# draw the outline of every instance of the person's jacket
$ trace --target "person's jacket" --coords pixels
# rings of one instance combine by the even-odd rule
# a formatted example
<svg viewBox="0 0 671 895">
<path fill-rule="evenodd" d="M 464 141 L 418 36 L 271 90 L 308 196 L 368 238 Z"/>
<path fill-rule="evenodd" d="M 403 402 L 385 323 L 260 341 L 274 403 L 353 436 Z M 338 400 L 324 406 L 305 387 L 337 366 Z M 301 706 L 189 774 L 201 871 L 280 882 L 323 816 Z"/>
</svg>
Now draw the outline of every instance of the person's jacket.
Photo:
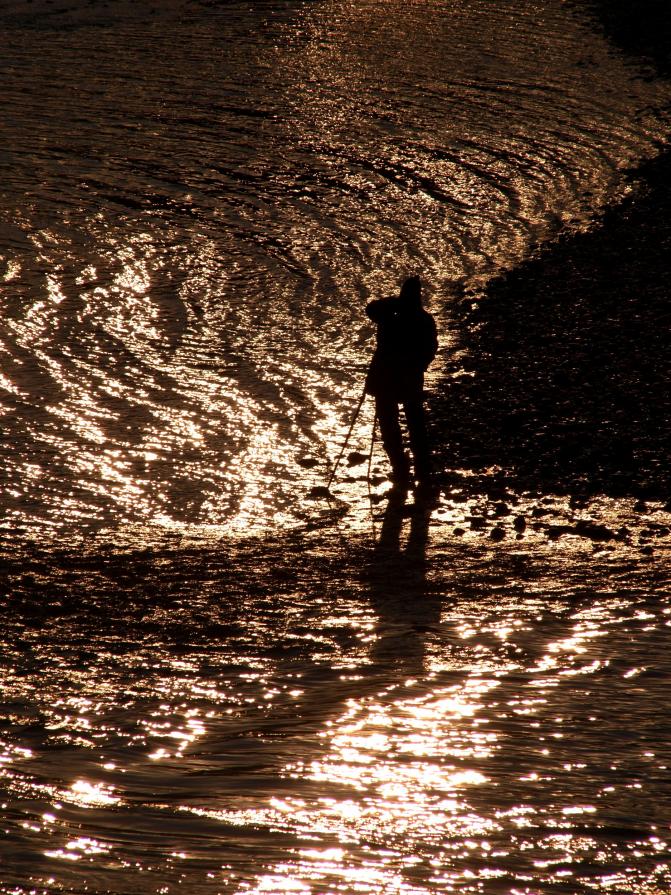
<svg viewBox="0 0 671 895">
<path fill-rule="evenodd" d="M 387 396 L 399 401 L 420 396 L 423 388 L 423 375 L 436 354 L 438 345 L 436 325 L 433 316 L 425 310 L 419 301 L 410 301 L 395 296 L 371 301 L 366 308 L 366 315 L 378 325 L 376 347 L 366 381 L 366 393 L 375 396 Z"/>
</svg>

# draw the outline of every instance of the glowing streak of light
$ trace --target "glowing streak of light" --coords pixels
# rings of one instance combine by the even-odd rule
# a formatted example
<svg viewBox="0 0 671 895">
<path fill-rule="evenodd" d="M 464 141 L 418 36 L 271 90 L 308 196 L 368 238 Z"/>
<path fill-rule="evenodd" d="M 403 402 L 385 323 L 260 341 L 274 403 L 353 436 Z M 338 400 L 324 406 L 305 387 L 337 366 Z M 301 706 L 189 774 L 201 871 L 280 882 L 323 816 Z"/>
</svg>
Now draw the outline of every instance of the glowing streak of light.
<svg viewBox="0 0 671 895">
<path fill-rule="evenodd" d="M 69 790 L 63 790 L 59 792 L 59 796 L 62 800 L 87 808 L 104 807 L 121 804 L 121 799 L 113 794 L 113 788 L 102 784 L 97 784 L 91 783 L 85 780 L 77 780 L 72 785 Z"/>
</svg>

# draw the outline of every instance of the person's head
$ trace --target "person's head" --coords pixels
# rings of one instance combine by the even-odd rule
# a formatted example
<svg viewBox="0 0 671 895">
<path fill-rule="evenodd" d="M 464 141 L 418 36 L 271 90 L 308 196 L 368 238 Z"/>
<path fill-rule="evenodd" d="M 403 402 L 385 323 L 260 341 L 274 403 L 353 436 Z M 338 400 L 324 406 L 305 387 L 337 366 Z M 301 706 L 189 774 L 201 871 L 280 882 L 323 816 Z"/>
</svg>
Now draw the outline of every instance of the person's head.
<svg viewBox="0 0 671 895">
<path fill-rule="evenodd" d="M 400 295 L 401 299 L 408 303 L 421 305 L 421 284 L 419 276 L 413 276 L 406 279 L 401 286 Z"/>
</svg>

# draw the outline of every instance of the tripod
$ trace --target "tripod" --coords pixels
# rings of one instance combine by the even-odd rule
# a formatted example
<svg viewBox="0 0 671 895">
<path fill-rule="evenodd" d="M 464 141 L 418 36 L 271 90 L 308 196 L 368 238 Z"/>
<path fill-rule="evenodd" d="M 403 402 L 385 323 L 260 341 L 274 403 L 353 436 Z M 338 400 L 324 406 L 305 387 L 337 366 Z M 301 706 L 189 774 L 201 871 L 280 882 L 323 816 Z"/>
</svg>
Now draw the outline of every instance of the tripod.
<svg viewBox="0 0 671 895">
<path fill-rule="evenodd" d="M 326 488 L 329 489 L 335 476 L 338 467 L 350 438 L 355 424 L 366 396 L 366 390 L 364 388 L 351 421 L 351 423 L 345 439 L 339 454 L 329 477 Z"/>
</svg>

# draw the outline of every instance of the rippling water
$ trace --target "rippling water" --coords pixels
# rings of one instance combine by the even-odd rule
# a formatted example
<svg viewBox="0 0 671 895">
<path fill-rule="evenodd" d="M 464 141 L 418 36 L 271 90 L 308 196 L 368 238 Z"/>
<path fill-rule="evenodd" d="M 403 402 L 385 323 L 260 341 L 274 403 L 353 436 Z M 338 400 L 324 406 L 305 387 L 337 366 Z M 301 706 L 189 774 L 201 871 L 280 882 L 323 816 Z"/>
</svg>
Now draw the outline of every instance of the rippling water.
<svg viewBox="0 0 671 895">
<path fill-rule="evenodd" d="M 11 3 L 1 12 L 4 120 L 0 162 L 0 379 L 4 644 L 0 688 L 0 891 L 8 893 L 434 893 L 663 893 L 671 887 L 668 689 L 669 577 L 663 549 L 642 562 L 629 543 L 596 544 L 569 536 L 548 544 L 541 521 L 581 511 L 551 496 L 523 495 L 516 511 L 539 522 L 493 550 L 473 520 L 495 524 L 497 510 L 442 497 L 426 507 L 369 502 L 365 476 L 341 473 L 337 511 L 304 499 L 324 478 L 347 430 L 372 345 L 362 306 L 415 270 L 425 276 L 446 354 L 454 344 L 449 311 L 461 293 L 516 265 L 562 227 L 586 227 L 602 206 L 626 190 L 622 170 L 653 154 L 668 135 L 670 88 L 610 48 L 589 15 L 560 2 L 324 2 L 146 6 Z M 640 546 L 668 533 L 671 516 L 662 506 L 641 508 Z M 604 498 L 589 510 L 624 526 L 632 507 Z M 371 419 L 365 411 L 351 445 L 367 451 Z M 440 358 L 428 386 L 441 385 Z"/>
<path fill-rule="evenodd" d="M 98 555 L 77 566 L 58 557 L 62 578 L 1 614 L 9 642 L 5 649 L 0 753 L 4 783 L 1 859 L 3 892 L 397 893 L 664 893 L 671 884 L 668 687 L 669 583 L 660 564 L 638 565 L 626 554 L 522 544 L 501 552 L 476 544 L 430 544 L 427 514 L 406 518 L 387 509 L 385 538 L 375 552 L 313 538 L 285 539 L 271 552 L 255 543 L 231 557 L 203 549 L 170 554 Z"/>
<path fill-rule="evenodd" d="M 652 151 L 669 126 L 661 111 L 670 87 L 642 79 L 561 3 L 336 3 L 223 5 L 208 14 L 100 23 L 95 27 L 27 27 L 20 18 L 3 35 L 4 144 L 1 158 L 2 288 L 3 524 L 50 538 L 131 525 L 160 532 L 207 526 L 233 531 L 296 519 L 306 490 L 320 482 L 347 426 L 371 346 L 361 308 L 368 297 L 393 290 L 409 269 L 425 274 L 436 313 L 450 304 L 456 286 L 473 285 L 512 265 L 562 224 L 583 222 L 619 188 L 619 169 Z M 319 460 L 312 480 L 298 461 Z"/>
</svg>

